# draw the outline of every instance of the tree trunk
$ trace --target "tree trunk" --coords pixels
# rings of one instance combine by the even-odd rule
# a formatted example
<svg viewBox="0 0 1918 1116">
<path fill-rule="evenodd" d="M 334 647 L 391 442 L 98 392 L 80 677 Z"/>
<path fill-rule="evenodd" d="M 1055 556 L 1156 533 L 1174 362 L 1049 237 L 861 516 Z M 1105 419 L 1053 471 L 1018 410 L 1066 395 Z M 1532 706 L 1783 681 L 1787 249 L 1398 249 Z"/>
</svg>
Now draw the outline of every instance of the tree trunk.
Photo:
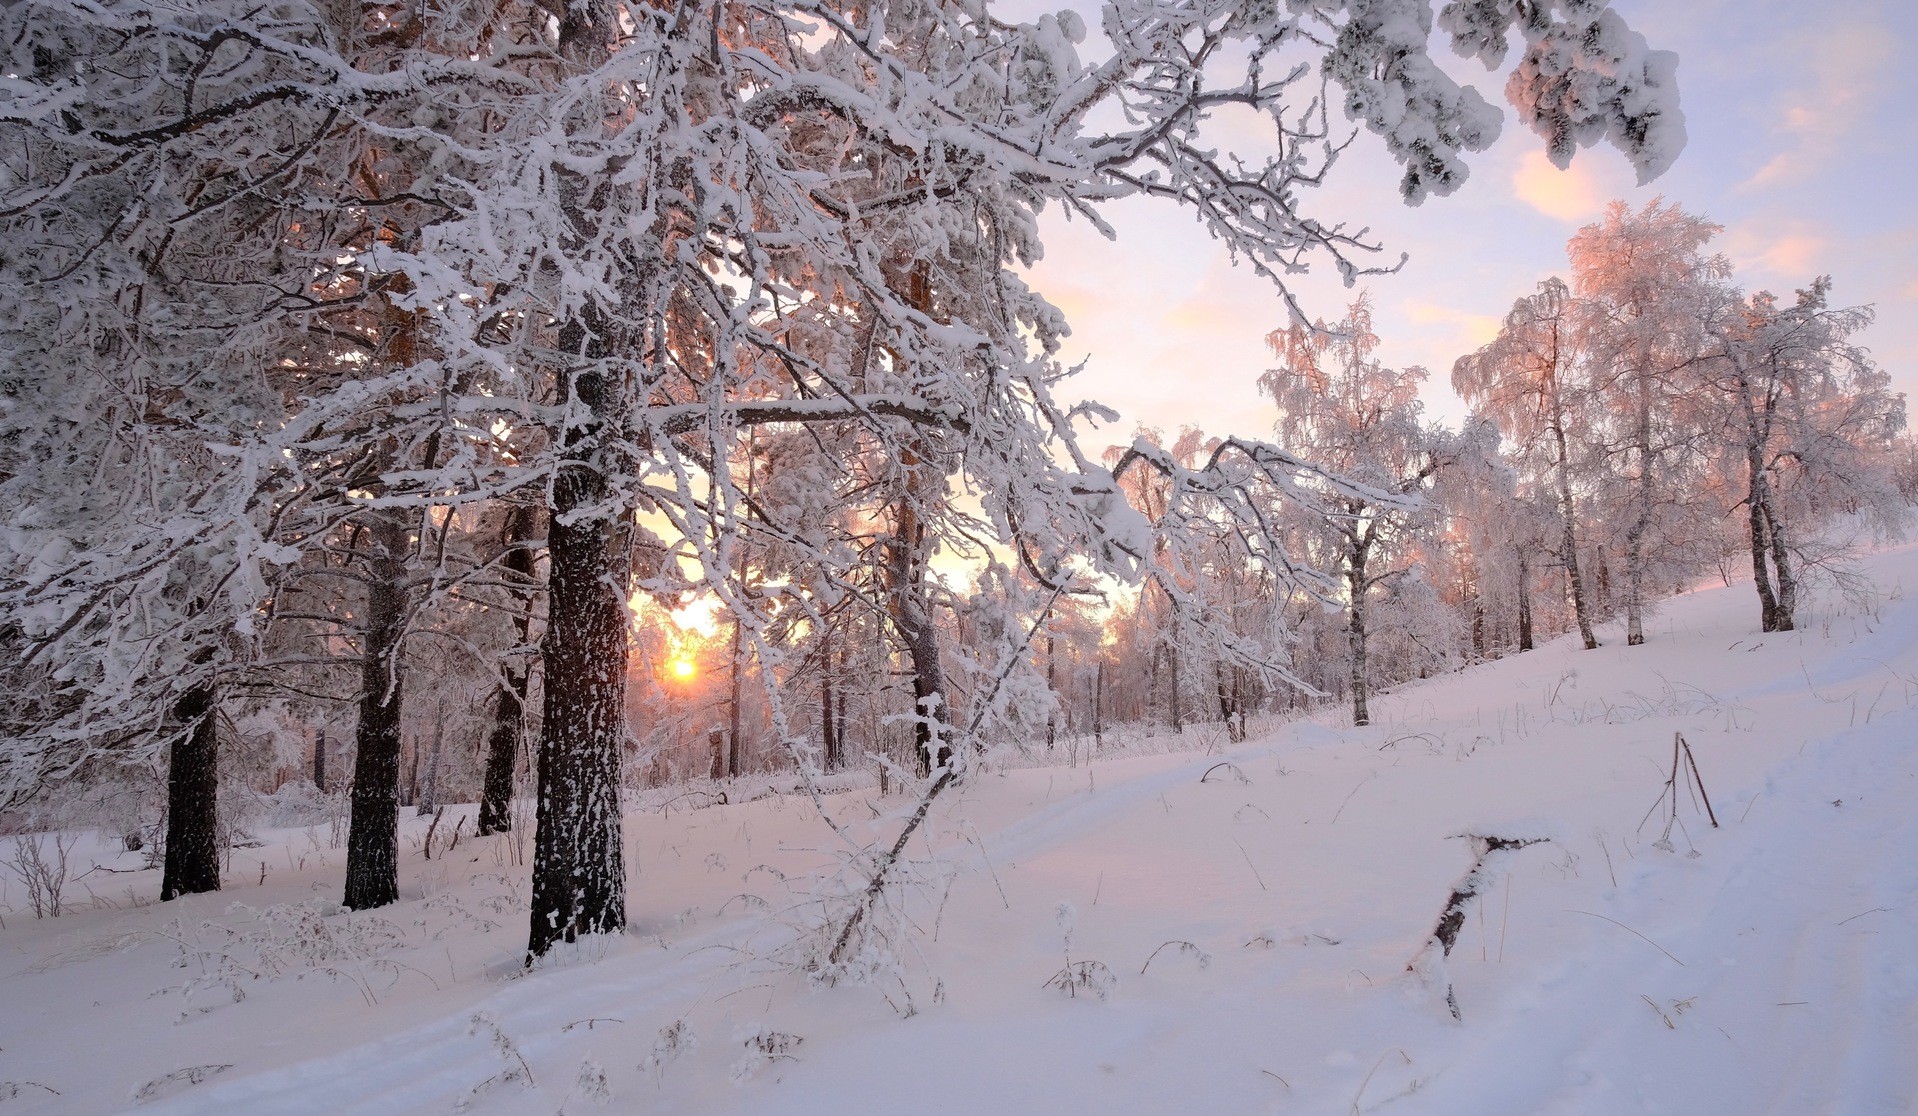
<svg viewBox="0 0 1918 1116">
<path fill-rule="evenodd" d="M 837 730 L 834 685 L 834 651 L 830 628 L 822 632 L 820 701 L 821 741 L 826 771 L 838 771 L 844 763 Z"/>
<path fill-rule="evenodd" d="M 1575 509 L 1571 488 L 1567 446 L 1562 421 L 1555 421 L 1552 428 L 1558 454 L 1557 473 L 1562 531 L 1561 545 L 1578 630 L 1585 649 L 1595 649 L 1598 645 L 1592 626 L 1590 612 L 1579 562 L 1575 526 Z"/>
<path fill-rule="evenodd" d="M 1764 503 L 1765 521 L 1777 583 L 1777 596 L 1774 631 L 1794 631 L 1797 582 L 1794 574 L 1784 526 L 1777 514 L 1767 486 L 1767 495 Z"/>
<path fill-rule="evenodd" d="M 326 731 L 322 728 L 317 731 L 313 752 L 313 779 L 316 789 L 321 793 L 325 793 L 327 780 Z"/>
<path fill-rule="evenodd" d="M 220 891 L 217 806 L 218 776 L 217 703 L 212 685 L 204 683 L 188 689 L 176 702 L 172 713 L 177 733 L 170 748 L 167 830 L 161 891 L 162 902 L 187 894 Z"/>
<path fill-rule="evenodd" d="M 1768 633 L 1779 630 L 1779 609 L 1767 564 L 1769 542 L 1764 505 L 1759 489 L 1762 484 L 1762 467 L 1753 463 L 1751 482 L 1748 494 L 1749 539 L 1755 587 L 1761 606 L 1761 630 Z"/>
<path fill-rule="evenodd" d="M 1654 499 L 1654 469 L 1651 445 L 1651 405 L 1649 377 L 1642 371 L 1638 376 L 1638 395 L 1635 429 L 1635 443 L 1639 468 L 1635 479 L 1636 515 L 1627 533 L 1627 646 L 1638 646 L 1644 643 L 1643 627 L 1645 564 L 1645 540 L 1652 524 Z"/>
<path fill-rule="evenodd" d="M 1348 607 L 1348 636 L 1350 659 L 1350 684 L 1353 708 L 1353 724 L 1360 727 L 1369 725 L 1366 614 L 1368 548 L 1362 543 L 1353 541 L 1347 555 Z"/>
<path fill-rule="evenodd" d="M 1103 698 L 1106 674 L 1106 663 L 1103 655 L 1101 655 L 1096 666 L 1092 718 L 1095 748 L 1102 747 L 1104 722 L 1103 715 Z"/>
<path fill-rule="evenodd" d="M 350 798 L 350 821 L 343 906 L 353 910 L 371 909 L 397 901 L 397 829 L 401 741 L 402 680 L 399 647 L 408 612 L 406 569 L 409 540 L 404 513 L 389 508 L 370 511 L 367 542 L 374 552 L 367 564 L 370 580 L 363 632 L 361 693 L 355 737 L 356 759 Z"/>
<path fill-rule="evenodd" d="M 529 960 L 583 934 L 621 932 L 626 921 L 619 785 L 628 653 L 625 590 L 629 580 L 623 515 L 606 507 L 612 494 L 603 470 L 611 464 L 597 459 L 596 442 L 615 395 L 601 371 L 591 365 L 576 378 L 574 391 L 593 420 L 569 429 L 560 472 L 553 482 L 548 520 L 549 584 L 548 625 L 541 644 L 544 696 L 538 760 Z M 605 355 L 600 341 L 584 344 L 581 327 L 569 324 L 561 346 L 595 361 Z"/>
<path fill-rule="evenodd" d="M 1533 622 L 1529 578 L 1529 559 L 1521 547 L 1518 556 L 1517 596 L 1517 613 L 1519 648 L 1521 652 L 1533 650 L 1534 644 Z"/>
<path fill-rule="evenodd" d="M 443 698 L 437 705 L 432 744 L 423 779 L 421 792 L 417 799 L 417 816 L 429 816 L 438 808 L 439 777 L 441 768 L 445 710 L 445 704 Z"/>
<path fill-rule="evenodd" d="M 530 668 L 518 653 L 502 663 L 502 681 L 496 693 L 494 716 L 489 734 L 477 832 L 483 836 L 511 830 L 511 803 L 523 734 Z M 533 541 L 538 528 L 536 511 L 530 507 L 515 507 L 509 515 L 505 540 L 509 548 L 502 562 L 515 588 L 511 591 L 522 598 L 516 625 L 521 648 L 529 638 L 535 595 L 536 565 L 534 551 L 526 544 Z"/>
<path fill-rule="evenodd" d="M 1171 637 L 1165 647 L 1166 662 L 1168 673 L 1168 711 L 1172 733 L 1182 736 L 1184 724 L 1180 664 L 1179 615 L 1168 594 L 1168 604 L 1172 611 L 1171 621 L 1172 627 Z"/>
<path fill-rule="evenodd" d="M 1229 683 L 1224 660 L 1215 660 L 1215 689 L 1221 717 L 1231 743 L 1242 743 L 1244 738 L 1244 727 L 1237 708 L 1236 697 L 1236 681 Z"/>
<path fill-rule="evenodd" d="M 1049 630 L 1046 639 L 1046 675 L 1049 695 L 1052 702 L 1052 708 L 1048 710 L 1046 729 L 1046 747 L 1049 754 L 1055 748 L 1057 733 L 1057 714 L 1059 695 L 1056 683 L 1056 650 L 1055 635 Z"/>
</svg>

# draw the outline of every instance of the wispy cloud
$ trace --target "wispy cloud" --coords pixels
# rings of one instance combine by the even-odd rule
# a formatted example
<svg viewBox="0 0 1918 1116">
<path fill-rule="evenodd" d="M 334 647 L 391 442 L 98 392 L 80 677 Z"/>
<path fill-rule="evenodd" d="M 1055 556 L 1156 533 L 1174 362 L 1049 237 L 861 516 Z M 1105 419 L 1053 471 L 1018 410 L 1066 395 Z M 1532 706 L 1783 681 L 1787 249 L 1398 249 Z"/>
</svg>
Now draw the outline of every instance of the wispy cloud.
<svg viewBox="0 0 1918 1116">
<path fill-rule="evenodd" d="M 1810 223 L 1765 220 L 1737 223 L 1728 229 L 1723 242 L 1726 253 L 1748 279 L 1763 284 L 1799 284 L 1832 267 L 1833 242 L 1823 229 Z"/>
<path fill-rule="evenodd" d="M 1808 70 L 1803 81 L 1784 90 L 1778 116 L 1772 128 L 1781 148 L 1738 187 L 1745 192 L 1800 183 L 1827 169 L 1838 151 L 1870 116 L 1893 54 L 1895 38 L 1885 29 L 1869 22 L 1839 23 L 1811 43 L 1807 54 Z"/>
</svg>

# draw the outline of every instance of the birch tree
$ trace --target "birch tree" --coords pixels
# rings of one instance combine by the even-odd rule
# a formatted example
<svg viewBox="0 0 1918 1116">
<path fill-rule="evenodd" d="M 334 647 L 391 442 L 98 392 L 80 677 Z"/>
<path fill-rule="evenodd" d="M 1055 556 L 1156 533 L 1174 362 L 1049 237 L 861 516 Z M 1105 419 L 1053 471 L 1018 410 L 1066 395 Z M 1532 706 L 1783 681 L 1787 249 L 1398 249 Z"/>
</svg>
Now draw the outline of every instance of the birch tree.
<svg viewBox="0 0 1918 1116">
<path fill-rule="evenodd" d="M 1344 492 L 1324 492 L 1305 506 L 1311 529 L 1325 530 L 1336 538 L 1335 570 L 1342 582 L 1348 643 L 1349 688 L 1354 725 L 1369 725 L 1368 606 L 1374 592 L 1408 576 L 1410 535 L 1432 521 L 1430 506 L 1418 499 L 1449 453 L 1449 436 L 1425 420 L 1417 389 L 1427 374 L 1421 368 L 1388 369 L 1375 355 L 1380 340 L 1373 331 L 1370 298 L 1361 294 L 1338 322 L 1309 329 L 1296 325 L 1271 333 L 1267 342 L 1283 364 L 1261 376 L 1260 385 L 1280 409 L 1275 435 L 1282 444 L 1309 447 L 1315 463 L 1352 484 Z"/>
<path fill-rule="evenodd" d="M 1830 278 L 1820 277 L 1786 306 L 1764 291 L 1732 304 L 1717 325 L 1718 357 L 1705 366 L 1718 405 L 1714 409 L 1728 473 L 1740 473 L 1750 555 L 1764 632 L 1795 629 L 1802 568 L 1811 550 L 1804 535 L 1833 512 L 1858 512 L 1892 534 L 1905 520 L 1905 505 L 1893 477 L 1891 448 L 1905 421 L 1903 396 L 1890 390 L 1889 378 L 1850 338 L 1873 320 L 1870 308 L 1830 306 Z"/>
<path fill-rule="evenodd" d="M 1518 458 L 1548 480 L 1556 500 L 1559 523 L 1556 555 L 1565 572 L 1576 625 L 1585 649 L 1597 648 L 1589 599 L 1580 562 L 1579 513 L 1574 490 L 1588 450 L 1579 437 L 1593 425 L 1592 397 L 1578 367 L 1575 297 L 1561 280 L 1554 278 L 1541 283 L 1537 294 L 1516 300 L 1494 341 L 1454 363 L 1453 386 L 1465 400 L 1495 422 Z"/>
</svg>

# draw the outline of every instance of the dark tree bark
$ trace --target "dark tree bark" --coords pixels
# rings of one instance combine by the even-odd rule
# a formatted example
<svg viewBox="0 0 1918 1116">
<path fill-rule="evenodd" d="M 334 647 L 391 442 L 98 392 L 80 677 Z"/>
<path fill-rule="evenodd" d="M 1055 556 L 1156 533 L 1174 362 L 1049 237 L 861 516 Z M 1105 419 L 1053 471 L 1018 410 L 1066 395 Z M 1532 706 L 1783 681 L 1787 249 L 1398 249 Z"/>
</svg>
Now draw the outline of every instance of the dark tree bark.
<svg viewBox="0 0 1918 1116">
<path fill-rule="evenodd" d="M 1059 698 L 1056 680 L 1057 671 L 1056 654 L 1056 639 L 1054 633 L 1048 631 L 1046 639 L 1046 674 L 1048 691 L 1054 706 L 1048 711 L 1046 727 L 1046 748 L 1049 753 L 1055 748 L 1057 736 L 1057 709 Z"/>
<path fill-rule="evenodd" d="M 321 728 L 317 733 L 313 751 L 313 779 L 316 789 L 322 793 L 326 792 L 327 776 L 327 739 L 325 730 Z"/>
<path fill-rule="evenodd" d="M 1353 701 L 1353 723 L 1356 727 L 1369 725 L 1366 601 L 1370 586 L 1368 580 L 1369 544 L 1361 538 L 1352 538 L 1348 549 L 1346 571 L 1349 597 L 1348 612 L 1348 637 L 1350 656 L 1349 682 Z"/>
<path fill-rule="evenodd" d="M 1533 615 L 1532 617 L 1529 559 L 1522 548 L 1518 553 L 1517 614 L 1519 648 L 1521 652 L 1533 650 L 1534 646 Z"/>
<path fill-rule="evenodd" d="M 1777 587 L 1775 631 L 1794 631 L 1797 584 L 1787 543 L 1785 528 L 1768 496 L 1764 504 L 1766 529 L 1769 540 Z"/>
<path fill-rule="evenodd" d="M 898 502 L 888 546 L 889 591 L 887 597 L 889 619 L 909 658 L 913 682 L 915 763 L 920 776 L 930 776 L 935 769 L 949 767 L 953 755 L 946 728 L 950 723 L 936 625 L 925 580 L 927 540 L 918 505 L 919 490 L 924 486 L 915 472 L 923 467 L 919 455 L 908 450 L 902 463 L 908 473 L 907 494 Z"/>
<path fill-rule="evenodd" d="M 530 671 L 520 654 L 515 654 L 502 663 L 502 680 L 496 694 L 493 721 L 488 737 L 482 796 L 478 819 L 478 833 L 483 836 L 511 830 L 511 802 L 524 728 L 524 718 Z M 522 600 L 516 623 L 521 648 L 529 637 L 535 589 L 535 556 L 530 544 L 537 533 L 537 513 L 530 507 L 515 507 L 509 515 L 506 527 L 507 552 L 502 563 Z"/>
<path fill-rule="evenodd" d="M 1575 507 L 1571 487 L 1568 449 L 1562 415 L 1555 409 L 1551 431 L 1557 452 L 1558 501 L 1562 527 L 1561 539 L 1562 559 L 1565 566 L 1578 630 L 1585 650 L 1595 649 L 1598 645 L 1592 626 L 1591 616 L 1578 555 L 1575 521 Z"/>
<path fill-rule="evenodd" d="M 542 642 L 544 694 L 537 777 L 537 809 L 528 960 L 542 956 L 555 944 L 586 934 L 621 932 L 626 924 L 625 883 L 618 788 L 623 737 L 628 646 L 624 590 L 629 581 L 623 517 L 609 508 L 608 462 L 597 459 L 597 439 L 614 407 L 617 393 L 598 366 L 608 347 L 596 336 L 588 342 L 584 327 L 571 322 L 562 332 L 562 349 L 588 357 L 589 364 L 575 379 L 574 390 L 591 420 L 567 430 L 559 474 L 553 481 L 548 533 L 549 570 L 548 623 Z"/>
<path fill-rule="evenodd" d="M 211 684 L 198 684 L 184 692 L 176 702 L 172 715 L 178 731 L 170 748 L 167 831 L 161 891 L 162 902 L 187 894 L 220 891 L 217 808 L 218 776 L 217 701 Z"/>
<path fill-rule="evenodd" d="M 1175 610 L 1173 617 L 1175 635 L 1172 641 L 1165 646 L 1165 653 L 1169 679 L 1168 697 L 1170 724 L 1173 733 L 1182 735 L 1184 726 L 1178 641 L 1176 637 L 1176 629 L 1178 625 L 1178 617 Z"/>
<path fill-rule="evenodd" d="M 1104 722 L 1103 714 L 1106 664 L 1102 654 L 1096 666 L 1092 716 L 1095 749 L 1102 747 Z"/>
<path fill-rule="evenodd" d="M 398 818 L 401 745 L 402 678 L 398 652 L 408 611 L 407 558 L 410 544 L 404 512 L 383 508 L 370 513 L 368 539 L 373 555 L 367 564 L 370 582 L 364 623 L 361 690 L 355 739 L 356 757 L 351 795 L 344 906 L 355 911 L 371 909 L 397 901 Z"/>
<path fill-rule="evenodd" d="M 843 765 L 842 742 L 836 717 L 834 647 L 831 632 L 828 628 L 822 634 L 821 663 L 821 703 L 820 707 L 822 746 L 826 771 L 839 771 Z"/>
</svg>

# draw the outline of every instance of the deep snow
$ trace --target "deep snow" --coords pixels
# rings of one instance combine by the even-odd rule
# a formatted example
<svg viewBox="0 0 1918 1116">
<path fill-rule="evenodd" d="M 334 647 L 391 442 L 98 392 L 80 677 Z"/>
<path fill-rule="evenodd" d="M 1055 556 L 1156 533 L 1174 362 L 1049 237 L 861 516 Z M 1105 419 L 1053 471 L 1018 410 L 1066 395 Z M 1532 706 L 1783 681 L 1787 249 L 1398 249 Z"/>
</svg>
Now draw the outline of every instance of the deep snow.
<svg viewBox="0 0 1918 1116">
<path fill-rule="evenodd" d="M 1666 603 L 1640 649 L 1602 628 L 1607 646 L 1585 653 L 1567 640 L 1379 698 L 1373 728 L 1339 728 L 1335 710 L 1217 755 L 1195 751 L 989 773 L 940 805 L 914 856 L 935 856 L 908 908 L 919 929 L 902 948 L 899 979 L 818 989 L 789 967 L 794 932 L 832 855 L 827 830 L 803 797 L 633 813 L 627 823 L 633 932 L 587 944 L 523 977 L 525 838 L 464 839 L 450 854 L 421 859 L 422 820 L 406 817 L 400 905 L 369 915 L 335 915 L 343 854 L 325 828 L 268 832 L 265 847 L 236 851 L 223 893 L 156 905 L 157 872 L 93 873 L 68 891 L 97 907 L 35 922 L 11 882 L 0 946 L 0 1084 L 7 1112 L 291 1113 L 640 1111 L 790 1113 L 911 1112 L 1910 1113 L 1918 1100 L 1918 670 L 1918 548 L 1870 558 L 1876 602 L 1821 604 L 1803 632 L 1758 636 L 1749 585 L 1698 591 Z M 1467 835 L 1550 835 L 1551 842 L 1493 855 L 1450 959 L 1422 977 L 1408 972 L 1451 889 L 1473 862 Z M 1638 826 L 1669 774 L 1674 731 L 1691 742 L 1720 830 L 1683 794 L 1671 852 L 1657 847 L 1664 818 Z M 861 789 L 829 796 L 834 812 L 864 833 L 891 833 L 911 799 Z M 1071 961 L 1098 975 L 1072 999 L 1047 982 Z M 130 869 L 139 859 L 88 840 L 75 861 Z"/>
</svg>

